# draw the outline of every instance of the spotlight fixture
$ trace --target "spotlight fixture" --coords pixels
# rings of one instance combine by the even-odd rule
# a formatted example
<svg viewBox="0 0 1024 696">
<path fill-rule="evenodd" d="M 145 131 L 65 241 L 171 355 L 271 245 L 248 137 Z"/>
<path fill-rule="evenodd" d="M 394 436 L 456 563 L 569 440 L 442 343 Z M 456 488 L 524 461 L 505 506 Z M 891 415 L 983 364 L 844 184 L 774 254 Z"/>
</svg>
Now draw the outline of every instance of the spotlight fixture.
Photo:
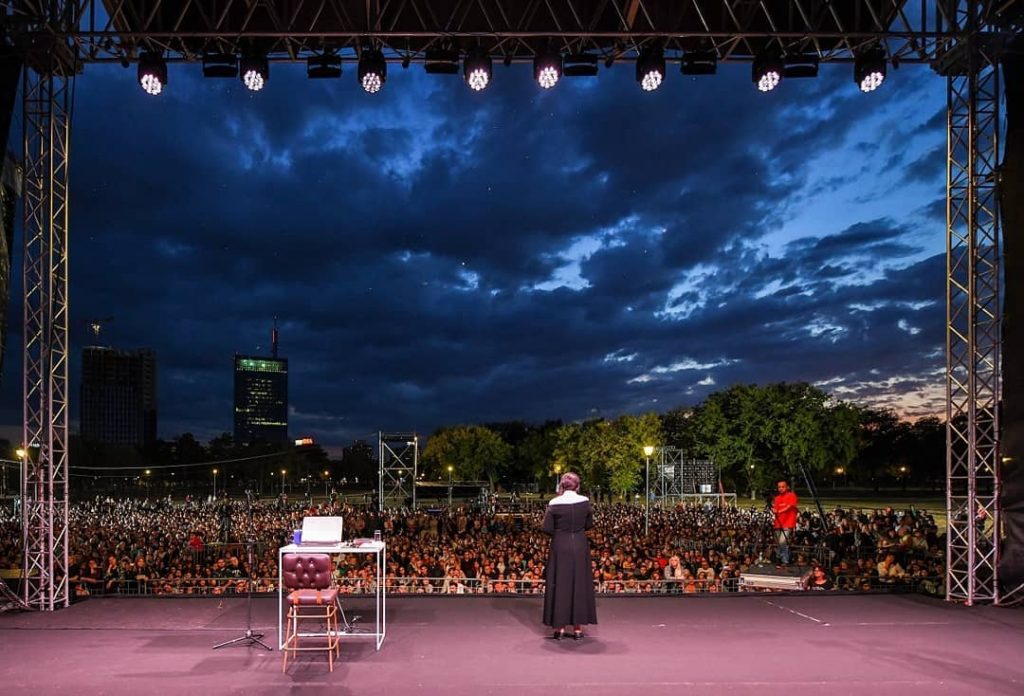
<svg viewBox="0 0 1024 696">
<path fill-rule="evenodd" d="M 426 50 L 424 63 L 425 71 L 429 74 L 458 74 L 458 52 L 445 50 Z"/>
<path fill-rule="evenodd" d="M 857 55 L 855 59 L 854 80 L 858 85 L 861 91 L 865 93 L 872 92 L 881 86 L 886 76 L 886 64 L 884 52 L 878 48 Z"/>
<path fill-rule="evenodd" d="M 138 80 L 141 87 L 147 94 L 155 96 L 161 94 L 167 83 L 167 66 L 161 54 L 154 52 L 145 52 L 139 57 L 138 72 Z"/>
<path fill-rule="evenodd" d="M 470 52 L 464 60 L 463 65 L 464 78 L 468 86 L 475 91 L 480 91 L 484 89 L 489 85 L 492 74 L 492 62 L 489 54 L 478 48 Z"/>
<path fill-rule="evenodd" d="M 562 58 L 560 54 L 556 52 L 548 52 L 537 55 L 534 59 L 534 78 L 542 89 L 549 89 L 555 86 L 559 80 L 562 74 L 563 68 Z"/>
<path fill-rule="evenodd" d="M 752 80 L 760 92 L 768 92 L 774 90 L 778 85 L 782 78 L 784 70 L 784 66 L 782 60 L 776 56 L 768 55 L 762 55 L 755 58 L 752 70 Z"/>
<path fill-rule="evenodd" d="M 685 75 L 714 75 L 717 71 L 717 54 L 713 51 L 688 51 L 683 54 L 681 65 L 681 72 Z"/>
<path fill-rule="evenodd" d="M 376 50 L 364 50 L 360 57 L 358 67 L 358 76 L 360 84 L 367 93 L 374 94 L 381 90 L 386 80 L 387 72 L 387 64 L 382 53 Z"/>
<path fill-rule="evenodd" d="M 665 62 L 662 50 L 646 49 L 639 54 L 636 66 L 636 79 L 642 90 L 650 92 L 659 88 L 665 78 Z"/>
<path fill-rule="evenodd" d="M 238 58 L 232 54 L 205 54 L 203 57 L 203 73 L 204 77 L 213 78 L 234 78 L 238 76 L 239 66 Z"/>
<path fill-rule="evenodd" d="M 570 54 L 565 56 L 562 62 L 563 66 L 562 73 L 564 77 L 590 77 L 597 76 L 598 72 L 598 57 L 595 55 L 583 53 L 579 54 Z"/>
<path fill-rule="evenodd" d="M 811 54 L 800 54 L 800 55 L 785 56 L 784 63 L 783 77 L 787 78 L 812 78 L 817 77 L 819 70 L 819 59 L 817 55 Z"/>
<path fill-rule="evenodd" d="M 269 66 L 266 56 L 261 57 L 245 57 L 240 62 L 240 76 L 243 83 L 247 89 L 255 92 L 263 89 L 269 77 Z"/>
<path fill-rule="evenodd" d="M 338 78 L 342 75 L 341 57 L 336 54 L 324 54 L 312 56 L 307 59 L 307 77 L 311 79 L 323 79 Z"/>
</svg>

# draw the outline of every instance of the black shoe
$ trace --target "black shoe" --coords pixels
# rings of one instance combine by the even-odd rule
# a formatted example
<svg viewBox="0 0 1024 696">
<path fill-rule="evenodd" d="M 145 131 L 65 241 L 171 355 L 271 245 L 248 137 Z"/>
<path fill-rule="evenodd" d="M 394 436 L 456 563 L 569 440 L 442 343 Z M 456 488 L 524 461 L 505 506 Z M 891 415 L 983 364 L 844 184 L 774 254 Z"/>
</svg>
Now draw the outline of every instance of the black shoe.
<svg viewBox="0 0 1024 696">
<path fill-rule="evenodd" d="M 574 640 L 578 641 L 582 639 L 584 635 L 582 631 L 575 631 L 574 630 L 573 635 Z"/>
<path fill-rule="evenodd" d="M 559 640 L 563 637 L 564 631 L 564 629 L 561 629 L 554 631 L 552 637 L 555 640 Z"/>
</svg>

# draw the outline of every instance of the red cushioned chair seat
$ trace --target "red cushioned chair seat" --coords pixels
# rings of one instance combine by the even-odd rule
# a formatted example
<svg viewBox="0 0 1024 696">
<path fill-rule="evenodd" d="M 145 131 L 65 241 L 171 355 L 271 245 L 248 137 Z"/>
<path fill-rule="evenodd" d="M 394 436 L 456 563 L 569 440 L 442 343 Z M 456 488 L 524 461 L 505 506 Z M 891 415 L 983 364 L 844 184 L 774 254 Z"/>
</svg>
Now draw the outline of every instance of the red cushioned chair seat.
<svg viewBox="0 0 1024 696">
<path fill-rule="evenodd" d="M 333 589 L 316 590 L 312 589 L 293 590 L 288 596 L 288 603 L 293 605 L 306 606 L 330 605 L 334 603 L 337 595 L 337 590 Z"/>
</svg>

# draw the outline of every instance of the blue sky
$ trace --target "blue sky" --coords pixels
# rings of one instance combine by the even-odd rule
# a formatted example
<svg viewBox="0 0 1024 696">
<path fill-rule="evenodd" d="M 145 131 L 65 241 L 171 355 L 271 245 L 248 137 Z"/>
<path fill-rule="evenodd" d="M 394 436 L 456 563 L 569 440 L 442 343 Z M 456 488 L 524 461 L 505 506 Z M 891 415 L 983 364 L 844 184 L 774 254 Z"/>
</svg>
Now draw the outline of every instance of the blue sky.
<svg viewBox="0 0 1024 696">
<path fill-rule="evenodd" d="M 895 407 L 908 416 L 939 413 L 942 406 L 945 84 L 926 67 L 903 66 L 875 94 L 860 94 L 846 65 L 823 66 L 819 79 L 785 81 L 774 93 L 760 94 L 750 83 L 748 65 L 722 65 L 715 77 L 685 78 L 674 70 L 654 94 L 639 91 L 629 65 L 614 66 L 595 79 L 565 80 L 547 93 L 532 84 L 529 66 L 496 67 L 492 87 L 474 94 L 456 77 L 424 75 L 421 67 L 392 67 L 382 93 L 364 95 L 351 69 L 338 81 L 307 81 L 303 66 L 274 65 L 265 91 L 251 95 L 236 81 L 203 80 L 198 65 L 172 66 L 167 92 L 154 100 L 137 88 L 133 69 L 91 65 L 77 82 L 72 165 L 72 394 L 77 394 L 80 349 L 89 342 L 86 319 L 113 316 L 102 341 L 121 347 L 152 347 L 158 354 L 160 434 L 168 437 L 188 430 L 203 438 L 231 429 L 231 355 L 267 351 L 273 316 L 280 318 L 282 353 L 290 359 L 291 430 L 336 447 L 380 429 L 429 431 L 441 424 L 513 419 L 584 418 L 688 405 L 731 383 L 811 380 L 845 399 Z M 0 421 L 15 427 L 20 421 L 20 329 L 13 326 L 0 391 Z"/>
</svg>

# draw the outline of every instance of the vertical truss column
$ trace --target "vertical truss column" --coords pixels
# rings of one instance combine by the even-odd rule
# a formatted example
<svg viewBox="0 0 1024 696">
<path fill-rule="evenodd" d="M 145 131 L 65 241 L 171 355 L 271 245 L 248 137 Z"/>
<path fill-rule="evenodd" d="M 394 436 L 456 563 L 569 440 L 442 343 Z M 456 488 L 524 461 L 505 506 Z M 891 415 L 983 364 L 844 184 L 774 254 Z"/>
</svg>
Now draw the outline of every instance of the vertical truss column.
<svg viewBox="0 0 1024 696">
<path fill-rule="evenodd" d="M 379 432 L 379 510 L 384 511 L 388 506 L 401 507 L 411 500 L 411 508 L 416 509 L 416 483 L 418 475 L 418 436 L 414 433 L 389 433 Z"/>
<path fill-rule="evenodd" d="M 24 553 L 23 599 L 31 607 L 50 611 L 68 605 L 68 393 L 68 169 L 72 78 L 58 70 L 25 69 L 23 76 L 24 154 L 24 411 L 23 438 L 30 455 L 23 460 L 21 485 Z"/>
<path fill-rule="evenodd" d="M 969 32 L 959 47 L 964 52 L 948 79 L 947 236 L 947 599 L 968 603 L 998 601 L 999 510 L 999 423 L 1001 298 L 1000 277 L 1001 251 L 996 177 L 1000 142 L 1000 86 L 997 60 L 987 54 L 977 33 L 976 3 L 964 3 L 970 7 L 963 21 Z"/>
</svg>

